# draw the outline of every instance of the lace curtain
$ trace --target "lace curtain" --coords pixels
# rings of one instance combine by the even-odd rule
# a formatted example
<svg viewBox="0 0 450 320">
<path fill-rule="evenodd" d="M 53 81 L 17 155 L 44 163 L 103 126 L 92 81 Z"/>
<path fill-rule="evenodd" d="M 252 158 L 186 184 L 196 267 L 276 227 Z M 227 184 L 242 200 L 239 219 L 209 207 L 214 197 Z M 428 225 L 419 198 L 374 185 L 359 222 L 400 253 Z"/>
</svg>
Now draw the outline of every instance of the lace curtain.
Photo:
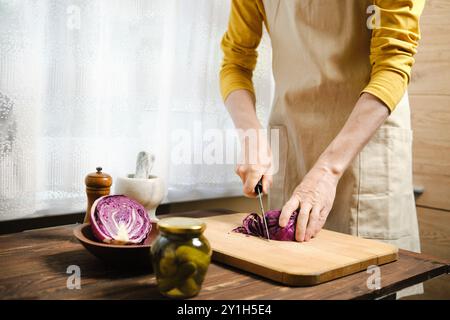
<svg viewBox="0 0 450 320">
<path fill-rule="evenodd" d="M 233 127 L 219 96 L 218 75 L 221 59 L 220 42 L 228 21 L 229 1 L 217 0 L 144 0 L 122 1 L 102 0 L 55 1 L 44 0 L 26 1 L 0 0 L 0 220 L 4 220 L 81 211 L 86 207 L 84 177 L 99 165 L 114 178 L 134 172 L 136 154 L 144 149 L 155 154 L 156 160 L 152 173 L 164 178 L 169 189 L 165 202 L 171 202 L 237 195 L 241 194 L 241 186 L 234 172 L 234 164 L 180 163 L 174 160 L 173 149 L 180 142 L 175 133 L 184 132 L 195 155 L 206 148 L 204 133 L 209 129 L 229 130 Z M 271 99 L 270 46 L 266 35 L 259 49 L 259 62 L 254 77 L 258 99 L 258 115 L 264 123 L 267 119 Z"/>
</svg>

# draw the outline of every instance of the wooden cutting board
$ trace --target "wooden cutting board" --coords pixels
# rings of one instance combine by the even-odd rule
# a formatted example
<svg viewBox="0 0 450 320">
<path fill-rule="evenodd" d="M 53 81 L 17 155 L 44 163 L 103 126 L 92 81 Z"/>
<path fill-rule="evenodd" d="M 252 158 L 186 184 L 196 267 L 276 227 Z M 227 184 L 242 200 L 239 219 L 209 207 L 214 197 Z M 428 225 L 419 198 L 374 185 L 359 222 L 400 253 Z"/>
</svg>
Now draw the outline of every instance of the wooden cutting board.
<svg viewBox="0 0 450 320">
<path fill-rule="evenodd" d="M 397 260 L 398 250 L 395 246 L 381 242 L 357 237 L 327 230 L 321 230 L 317 237 L 305 242 L 268 241 L 254 236 L 249 236 L 230 231 L 240 225 L 247 213 L 236 213 L 202 218 L 207 224 L 205 235 L 210 242 L 213 250 L 213 260 L 244 270 L 287 285 L 296 286 L 314 285 L 364 270 L 370 265 L 380 265 Z"/>
</svg>

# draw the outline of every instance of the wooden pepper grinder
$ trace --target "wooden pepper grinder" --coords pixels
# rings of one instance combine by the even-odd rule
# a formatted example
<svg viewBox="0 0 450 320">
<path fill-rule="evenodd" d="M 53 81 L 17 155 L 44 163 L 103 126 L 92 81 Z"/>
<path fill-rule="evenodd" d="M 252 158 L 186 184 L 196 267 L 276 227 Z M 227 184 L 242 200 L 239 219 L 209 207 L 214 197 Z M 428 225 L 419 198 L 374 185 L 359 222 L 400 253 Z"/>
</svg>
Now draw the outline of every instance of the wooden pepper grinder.
<svg viewBox="0 0 450 320">
<path fill-rule="evenodd" d="M 85 181 L 87 198 L 87 209 L 84 220 L 84 223 L 90 223 L 90 214 L 91 208 L 95 200 L 103 196 L 110 194 L 110 188 L 112 184 L 112 177 L 107 174 L 102 172 L 102 167 L 96 167 L 97 172 L 90 173 L 85 177 Z"/>
</svg>

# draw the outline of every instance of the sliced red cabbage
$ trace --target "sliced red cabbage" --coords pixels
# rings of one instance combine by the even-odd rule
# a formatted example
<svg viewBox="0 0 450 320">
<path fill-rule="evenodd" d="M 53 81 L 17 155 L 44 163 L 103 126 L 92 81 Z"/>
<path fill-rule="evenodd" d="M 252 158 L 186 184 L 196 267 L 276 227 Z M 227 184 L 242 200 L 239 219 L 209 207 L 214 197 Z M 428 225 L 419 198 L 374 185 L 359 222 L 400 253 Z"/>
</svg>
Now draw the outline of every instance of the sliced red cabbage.
<svg viewBox="0 0 450 320">
<path fill-rule="evenodd" d="M 146 209 L 139 203 L 132 199 L 122 195 L 111 195 L 102 197 L 96 200 L 93 205 L 90 214 L 91 228 L 96 239 L 104 243 L 121 244 L 140 244 L 144 242 L 151 230 L 151 224 Z"/>
<path fill-rule="evenodd" d="M 292 214 L 290 218 L 287 226 L 283 228 L 279 226 L 279 217 L 282 211 L 278 210 L 272 210 L 265 213 L 265 217 L 267 222 L 269 232 L 269 236 L 271 240 L 287 241 L 295 241 L 295 229 L 298 213 L 297 211 Z M 252 213 L 244 218 L 242 225 L 232 231 L 255 236 L 266 237 L 264 222 L 261 217 L 261 216 L 255 213 Z"/>
</svg>

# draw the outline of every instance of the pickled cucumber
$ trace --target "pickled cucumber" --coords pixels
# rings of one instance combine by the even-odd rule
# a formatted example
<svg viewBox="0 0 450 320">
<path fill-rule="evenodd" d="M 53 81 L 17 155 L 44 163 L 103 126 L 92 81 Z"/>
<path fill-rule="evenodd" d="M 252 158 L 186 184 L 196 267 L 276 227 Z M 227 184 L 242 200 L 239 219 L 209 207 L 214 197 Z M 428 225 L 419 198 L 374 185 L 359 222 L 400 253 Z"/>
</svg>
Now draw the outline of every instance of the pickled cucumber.
<svg viewBox="0 0 450 320">
<path fill-rule="evenodd" d="M 172 280 L 173 279 L 167 278 L 159 278 L 158 281 L 158 287 L 161 292 L 167 292 L 175 288 L 176 288 L 177 283 Z"/>
<path fill-rule="evenodd" d="M 177 275 L 177 278 L 181 280 L 187 278 L 191 276 L 197 272 L 197 267 L 195 263 L 191 261 L 189 261 L 180 265 L 179 268 Z"/>
<path fill-rule="evenodd" d="M 175 297 L 175 298 L 179 297 L 183 297 L 185 295 L 177 288 L 175 288 L 167 292 L 165 292 L 165 296 L 166 295 L 169 297 Z"/>
<path fill-rule="evenodd" d="M 159 264 L 159 270 L 162 276 L 167 277 L 174 276 L 177 271 L 177 267 L 175 257 L 162 257 Z"/>
<path fill-rule="evenodd" d="M 197 266 L 198 267 L 200 272 L 202 273 L 206 272 L 210 262 L 210 256 L 207 254 L 195 248 L 185 245 L 181 245 L 183 246 L 180 246 L 176 249 L 175 253 L 177 260 L 185 262 L 190 261 L 194 262 Z"/>
<path fill-rule="evenodd" d="M 176 265 L 170 265 L 170 268 L 175 268 L 175 271 L 172 276 L 165 276 L 161 277 L 158 283 L 160 290 L 164 291 L 168 291 L 174 288 L 183 286 L 186 280 L 191 277 L 195 275 L 197 271 L 197 267 L 194 262 L 189 261 L 182 264 L 177 268 Z"/>
<path fill-rule="evenodd" d="M 164 248 L 163 253 L 164 254 L 162 254 L 164 258 L 169 258 L 174 259 L 175 257 L 175 247 L 174 249 L 172 244 L 171 246 L 168 246 Z"/>
<path fill-rule="evenodd" d="M 187 296 L 189 297 L 194 295 L 198 293 L 200 288 L 196 281 L 191 277 L 187 279 L 184 282 L 178 289 L 182 292 Z"/>
<path fill-rule="evenodd" d="M 199 272 L 197 272 L 193 277 L 196 282 L 199 286 L 202 284 L 205 277 L 205 273 Z"/>
</svg>

